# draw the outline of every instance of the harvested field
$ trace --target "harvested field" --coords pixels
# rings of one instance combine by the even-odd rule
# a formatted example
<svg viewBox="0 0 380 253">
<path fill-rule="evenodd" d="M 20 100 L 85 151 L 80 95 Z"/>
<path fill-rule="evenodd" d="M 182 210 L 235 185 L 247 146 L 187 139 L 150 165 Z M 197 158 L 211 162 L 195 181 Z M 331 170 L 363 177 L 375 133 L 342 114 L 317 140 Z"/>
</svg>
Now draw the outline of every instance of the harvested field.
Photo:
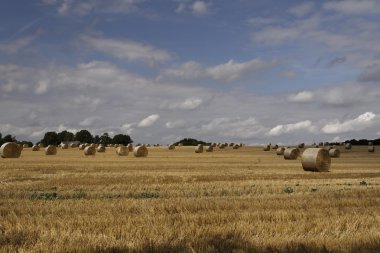
<svg viewBox="0 0 380 253">
<path fill-rule="evenodd" d="M 78 149 L 59 150 L 57 156 L 45 156 L 43 151 L 24 150 L 19 159 L 0 159 L 0 251 L 11 252 L 216 252 L 380 252 L 380 153 L 369 153 L 367 146 L 359 147 L 353 146 L 351 150 L 341 149 L 341 158 L 332 160 L 330 172 L 319 173 L 303 171 L 300 159 L 288 160 L 276 155 L 276 149 L 265 153 L 262 147 L 243 147 L 237 150 L 230 148 L 197 154 L 192 147 L 179 147 L 170 151 L 165 147 L 149 147 L 149 157 L 137 158 L 133 156 L 116 156 L 114 148 L 107 148 L 107 152 L 87 157 Z"/>
</svg>

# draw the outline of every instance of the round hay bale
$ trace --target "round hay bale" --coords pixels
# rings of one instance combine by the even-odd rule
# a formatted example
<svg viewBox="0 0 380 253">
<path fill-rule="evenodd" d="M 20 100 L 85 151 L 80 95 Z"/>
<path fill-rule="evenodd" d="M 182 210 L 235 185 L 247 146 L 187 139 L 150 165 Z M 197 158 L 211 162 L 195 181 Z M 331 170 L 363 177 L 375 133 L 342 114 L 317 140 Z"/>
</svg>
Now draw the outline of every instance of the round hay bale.
<svg viewBox="0 0 380 253">
<path fill-rule="evenodd" d="M 205 146 L 205 151 L 208 152 L 213 152 L 213 147 L 211 146 Z"/>
<path fill-rule="evenodd" d="M 233 149 L 239 149 L 240 147 L 240 145 L 239 144 L 235 144 L 233 147 Z"/>
<path fill-rule="evenodd" d="M 175 144 L 172 144 L 168 146 L 169 151 L 170 150 L 174 150 L 175 148 Z"/>
<path fill-rule="evenodd" d="M 217 145 L 216 143 L 212 143 L 212 145 L 210 145 L 214 148 L 218 146 Z"/>
<path fill-rule="evenodd" d="M 305 147 L 305 143 L 300 143 L 299 145 L 298 143 L 298 148 L 303 149 Z"/>
<path fill-rule="evenodd" d="M 128 156 L 129 152 L 129 149 L 125 146 L 119 146 L 116 150 L 116 154 L 119 156 Z"/>
<path fill-rule="evenodd" d="M 288 148 L 284 150 L 284 159 L 289 160 L 296 160 L 300 154 L 300 150 L 297 148 Z"/>
<path fill-rule="evenodd" d="M 127 147 L 129 151 L 129 152 L 133 152 L 133 145 L 132 144 L 128 144 Z"/>
<path fill-rule="evenodd" d="M 35 146 L 32 146 L 32 151 L 39 151 L 40 149 L 41 148 L 37 145 L 33 145 Z"/>
<path fill-rule="evenodd" d="M 326 146 L 323 148 L 327 151 L 331 150 L 332 149 L 334 148 L 331 146 Z"/>
<path fill-rule="evenodd" d="M 70 146 L 70 148 L 76 148 L 77 146 L 77 144 L 73 143 L 71 143 Z"/>
<path fill-rule="evenodd" d="M 61 149 L 68 149 L 68 144 L 66 144 L 62 143 L 61 145 Z"/>
<path fill-rule="evenodd" d="M 218 147 L 220 148 L 218 149 L 224 149 L 225 147 L 225 145 L 224 144 L 220 144 Z"/>
<path fill-rule="evenodd" d="M 57 150 L 56 146 L 52 145 L 48 145 L 45 149 L 45 155 L 55 155 L 57 154 Z"/>
<path fill-rule="evenodd" d="M 368 144 L 369 146 L 373 146 L 373 142 L 371 141 L 369 141 Z"/>
<path fill-rule="evenodd" d="M 146 146 L 142 145 L 143 146 L 138 146 L 134 148 L 133 153 L 134 151 L 134 156 L 137 157 L 147 157 L 148 153 L 148 150 Z"/>
<path fill-rule="evenodd" d="M 11 142 L 6 142 L 8 143 L 4 143 L 0 148 L 0 156 L 3 158 L 19 158 L 21 154 L 21 147 L 17 143 Z"/>
<path fill-rule="evenodd" d="M 345 149 L 348 150 L 350 150 L 352 147 L 351 143 L 346 143 L 345 145 Z"/>
<path fill-rule="evenodd" d="M 96 154 L 96 150 L 95 146 L 90 145 L 90 146 L 85 147 L 84 151 L 84 155 L 87 156 L 92 156 Z"/>
<path fill-rule="evenodd" d="M 99 145 L 96 149 L 97 152 L 101 152 L 102 153 L 106 151 L 106 147 L 103 145 Z"/>
<path fill-rule="evenodd" d="M 302 157 L 302 165 L 304 170 L 306 171 L 321 172 L 328 172 L 331 164 L 331 159 L 328 152 L 325 149 L 321 148 L 308 148 L 303 152 Z"/>
<path fill-rule="evenodd" d="M 229 143 L 229 147 L 233 147 L 234 145 L 234 143 Z"/>
<path fill-rule="evenodd" d="M 340 156 L 340 150 L 335 148 L 336 149 L 332 148 L 334 149 L 330 149 L 328 152 L 329 156 L 333 158 L 339 158 Z"/>
<path fill-rule="evenodd" d="M 279 155 L 284 155 L 284 152 L 285 148 L 283 147 L 279 147 L 278 149 L 277 147 L 276 154 Z"/>
<path fill-rule="evenodd" d="M 375 146 L 369 146 L 368 148 L 368 152 L 372 153 L 375 152 Z"/>
<path fill-rule="evenodd" d="M 271 144 L 268 144 L 263 146 L 263 151 L 270 151 L 271 146 L 269 145 Z"/>
<path fill-rule="evenodd" d="M 86 145 L 84 144 L 80 144 L 78 148 L 80 150 L 84 150 L 86 147 Z"/>
<path fill-rule="evenodd" d="M 195 148 L 195 153 L 203 153 L 203 148 L 204 148 L 203 144 L 198 144 Z"/>
<path fill-rule="evenodd" d="M 277 145 L 272 146 L 272 148 L 273 150 L 277 150 L 279 147 L 279 145 L 275 144 Z"/>
</svg>

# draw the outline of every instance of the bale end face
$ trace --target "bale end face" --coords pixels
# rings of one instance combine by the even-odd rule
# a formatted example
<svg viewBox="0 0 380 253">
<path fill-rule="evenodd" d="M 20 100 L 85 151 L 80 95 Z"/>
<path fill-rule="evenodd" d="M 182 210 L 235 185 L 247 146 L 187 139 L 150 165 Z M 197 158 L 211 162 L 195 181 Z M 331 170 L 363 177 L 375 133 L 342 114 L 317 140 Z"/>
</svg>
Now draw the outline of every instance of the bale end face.
<svg viewBox="0 0 380 253">
<path fill-rule="evenodd" d="M 289 160 L 296 160 L 300 154 L 300 150 L 297 148 L 287 148 L 286 150 L 285 148 L 284 155 L 284 159 Z"/>
<path fill-rule="evenodd" d="M 86 147 L 85 147 L 84 151 L 84 155 L 87 156 L 92 156 L 96 154 L 96 150 L 95 146 L 88 146 Z"/>
<path fill-rule="evenodd" d="M 302 157 L 302 163 L 303 169 L 306 171 L 319 172 L 325 172 L 329 171 L 331 163 L 331 159 L 328 153 L 325 149 L 321 148 L 308 148 L 303 152 Z"/>
<path fill-rule="evenodd" d="M 276 154 L 279 155 L 284 155 L 284 152 L 285 148 L 283 147 L 279 147 L 278 149 L 277 147 Z"/>
<path fill-rule="evenodd" d="M 203 146 L 204 145 L 200 144 L 196 146 L 195 149 L 195 153 L 203 153 Z"/>
<path fill-rule="evenodd" d="M 327 152 L 329 152 L 329 156 L 332 158 L 339 158 L 340 156 L 340 150 L 338 149 L 333 149 L 335 148 L 331 149 Z"/>
<path fill-rule="evenodd" d="M 116 150 L 116 154 L 119 156 L 128 156 L 129 150 L 126 146 L 119 146 Z"/>
<path fill-rule="evenodd" d="M 147 157 L 148 155 L 148 151 L 147 147 L 143 145 L 144 146 L 139 146 L 135 147 L 133 153 L 134 151 L 134 156 L 137 157 Z"/>
<path fill-rule="evenodd" d="M 21 154 L 22 149 L 21 148 L 19 145 L 13 142 L 6 142 L 8 143 L 4 143 L 0 148 L 0 156 L 3 158 L 19 158 Z"/>
<path fill-rule="evenodd" d="M 57 153 L 57 148 L 53 145 L 48 145 L 45 149 L 45 155 L 56 155 Z"/>
</svg>

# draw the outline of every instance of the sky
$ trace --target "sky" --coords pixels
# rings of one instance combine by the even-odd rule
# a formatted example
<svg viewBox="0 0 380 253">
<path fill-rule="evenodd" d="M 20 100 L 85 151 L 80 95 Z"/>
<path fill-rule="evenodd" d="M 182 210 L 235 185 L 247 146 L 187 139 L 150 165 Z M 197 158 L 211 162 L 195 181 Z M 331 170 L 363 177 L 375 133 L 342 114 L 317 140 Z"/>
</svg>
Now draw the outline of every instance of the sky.
<svg viewBox="0 0 380 253">
<path fill-rule="evenodd" d="M 0 11 L 0 133 L 14 135 L 19 140 L 40 141 L 45 132 L 67 130 L 74 133 L 84 128 L 95 134 L 128 134 L 137 143 L 157 143 L 165 145 L 187 137 L 213 142 L 242 142 L 248 144 L 278 143 L 291 144 L 366 138 L 380 139 L 380 0 L 309 1 L 281 0 L 146 0 L 2 0 Z"/>
</svg>

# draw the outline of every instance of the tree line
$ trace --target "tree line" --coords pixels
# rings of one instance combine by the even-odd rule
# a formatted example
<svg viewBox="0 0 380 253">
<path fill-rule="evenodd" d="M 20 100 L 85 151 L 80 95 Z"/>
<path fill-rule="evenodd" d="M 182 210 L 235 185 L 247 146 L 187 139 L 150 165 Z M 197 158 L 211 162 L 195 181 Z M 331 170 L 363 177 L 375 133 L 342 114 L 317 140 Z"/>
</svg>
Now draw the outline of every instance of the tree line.
<svg viewBox="0 0 380 253">
<path fill-rule="evenodd" d="M 43 138 L 37 143 L 41 143 L 45 146 L 50 145 L 58 145 L 63 142 L 72 142 L 76 141 L 82 143 L 92 143 L 108 145 L 109 144 L 121 144 L 128 145 L 129 143 L 133 143 L 133 141 L 129 135 L 121 134 L 117 134 L 111 138 L 108 133 L 103 133 L 101 136 L 97 135 L 93 135 L 87 130 L 81 130 L 74 134 L 74 133 L 65 130 L 57 133 L 53 131 L 47 132 L 45 133 Z M 17 141 L 16 137 L 8 134 L 3 137 L 0 132 L 0 145 L 7 142 L 15 142 L 21 144 L 28 144 L 30 147 L 34 144 L 29 141 Z"/>
</svg>

